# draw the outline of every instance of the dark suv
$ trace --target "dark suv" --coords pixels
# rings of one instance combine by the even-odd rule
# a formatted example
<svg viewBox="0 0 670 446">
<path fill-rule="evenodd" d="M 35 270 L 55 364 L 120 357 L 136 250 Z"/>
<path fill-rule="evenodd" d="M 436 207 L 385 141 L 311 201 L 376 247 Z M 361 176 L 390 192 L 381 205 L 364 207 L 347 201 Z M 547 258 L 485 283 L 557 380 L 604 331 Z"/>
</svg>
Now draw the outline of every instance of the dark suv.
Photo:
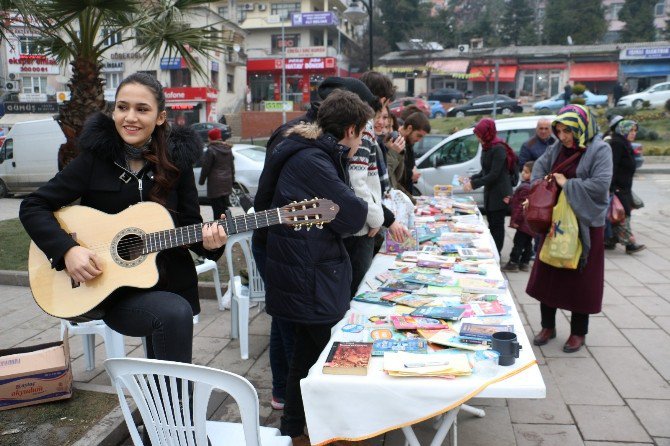
<svg viewBox="0 0 670 446">
<path fill-rule="evenodd" d="M 442 88 L 440 89 L 436 89 L 429 93 L 428 100 L 434 100 L 447 103 L 453 102 L 457 102 L 461 100 L 465 99 L 465 94 L 457 89 L 451 88 Z"/>
<path fill-rule="evenodd" d="M 205 122 L 201 123 L 190 124 L 191 129 L 198 133 L 204 143 L 207 143 L 208 139 L 208 132 L 213 129 L 217 128 L 221 130 L 222 140 L 226 140 L 232 136 L 232 133 L 229 126 L 225 124 L 221 124 L 216 122 Z"/>
</svg>

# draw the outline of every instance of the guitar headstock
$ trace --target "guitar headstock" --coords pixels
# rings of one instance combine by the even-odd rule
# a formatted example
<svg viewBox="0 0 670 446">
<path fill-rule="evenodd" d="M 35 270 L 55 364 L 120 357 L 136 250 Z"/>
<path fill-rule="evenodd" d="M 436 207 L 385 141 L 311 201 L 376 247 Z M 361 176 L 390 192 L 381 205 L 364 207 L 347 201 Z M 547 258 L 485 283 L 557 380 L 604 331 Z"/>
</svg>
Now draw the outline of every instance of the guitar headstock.
<svg viewBox="0 0 670 446">
<path fill-rule="evenodd" d="M 316 226 L 318 229 L 322 229 L 323 223 L 327 223 L 333 220 L 339 211 L 339 206 L 330 200 L 314 198 L 309 200 L 304 200 L 300 202 L 294 202 L 279 209 L 282 222 L 287 225 L 293 226 L 296 231 L 305 226 L 308 231 L 312 226 Z"/>
</svg>

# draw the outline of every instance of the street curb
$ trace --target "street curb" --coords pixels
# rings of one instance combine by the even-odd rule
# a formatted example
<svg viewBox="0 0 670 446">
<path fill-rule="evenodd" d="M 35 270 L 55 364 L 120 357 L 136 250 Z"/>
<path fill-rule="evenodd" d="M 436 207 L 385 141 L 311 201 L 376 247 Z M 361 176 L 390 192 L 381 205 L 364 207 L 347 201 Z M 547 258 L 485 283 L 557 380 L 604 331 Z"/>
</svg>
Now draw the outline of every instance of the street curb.
<svg viewBox="0 0 670 446">
<path fill-rule="evenodd" d="M 636 173 L 643 174 L 661 174 L 670 173 L 670 165 L 654 165 L 653 163 L 647 166 L 646 164 L 642 167 L 636 171 Z"/>
<path fill-rule="evenodd" d="M 29 284 L 28 272 L 24 271 L 0 270 L 0 285 L 21 286 L 27 287 Z M 198 289 L 200 298 L 205 299 L 217 299 L 214 282 L 199 282 Z M 222 293 L 225 293 L 227 289 L 227 284 L 222 282 Z"/>
</svg>

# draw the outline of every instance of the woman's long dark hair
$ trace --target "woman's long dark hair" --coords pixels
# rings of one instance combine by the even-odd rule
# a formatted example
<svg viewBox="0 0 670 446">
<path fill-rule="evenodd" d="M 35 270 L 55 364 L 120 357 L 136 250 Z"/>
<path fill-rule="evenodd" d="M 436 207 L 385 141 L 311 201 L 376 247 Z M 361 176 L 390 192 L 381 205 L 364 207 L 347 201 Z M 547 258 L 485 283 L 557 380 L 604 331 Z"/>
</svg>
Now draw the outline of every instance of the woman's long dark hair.
<svg viewBox="0 0 670 446">
<path fill-rule="evenodd" d="M 157 125 L 152 134 L 151 149 L 143 156 L 146 160 L 154 165 L 154 185 L 149 194 L 149 198 L 153 201 L 165 205 L 168 194 L 174 187 L 179 177 L 180 171 L 170 160 L 168 152 L 168 141 L 170 129 L 167 119 L 163 124 Z M 134 73 L 123 80 L 119 85 L 116 91 L 116 96 L 123 86 L 130 84 L 136 84 L 145 86 L 152 92 L 157 102 L 159 114 L 165 110 L 165 97 L 162 86 L 158 80 L 152 75 L 145 73 Z"/>
</svg>

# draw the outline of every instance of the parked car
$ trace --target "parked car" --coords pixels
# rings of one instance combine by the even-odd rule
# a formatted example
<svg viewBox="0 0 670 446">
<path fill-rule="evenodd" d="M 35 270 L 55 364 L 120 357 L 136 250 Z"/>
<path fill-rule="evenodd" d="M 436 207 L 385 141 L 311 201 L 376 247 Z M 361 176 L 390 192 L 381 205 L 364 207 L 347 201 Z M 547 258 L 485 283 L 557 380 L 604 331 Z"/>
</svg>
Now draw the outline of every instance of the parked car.
<svg viewBox="0 0 670 446">
<path fill-rule="evenodd" d="M 465 104 L 453 107 L 447 111 L 447 116 L 454 117 L 462 117 L 469 115 L 491 114 L 493 111 L 494 95 L 484 95 L 473 99 Z M 512 113 L 519 113 L 523 111 L 522 107 L 519 100 L 513 99 L 507 96 L 499 94 L 496 99 L 496 109 L 499 114 L 508 115 Z"/>
<path fill-rule="evenodd" d="M 215 122 L 203 122 L 199 123 L 191 124 L 191 128 L 198 133 L 204 143 L 207 143 L 208 139 L 208 132 L 215 128 L 221 129 L 222 139 L 225 140 L 231 137 L 232 133 L 228 125 Z"/>
<path fill-rule="evenodd" d="M 481 170 L 481 164 L 480 160 L 482 149 L 480 144 L 473 132 L 474 126 L 452 134 L 429 150 L 424 155 L 417 159 L 416 164 L 421 175 L 415 186 L 415 193 L 425 195 L 433 195 L 433 186 L 440 184 L 452 184 L 454 176 L 463 177 L 469 177 Z M 496 125 L 499 137 L 504 140 L 518 153 L 522 144 L 534 135 L 538 119 L 547 118 L 552 119 L 556 116 L 527 116 L 523 117 L 496 120 Z M 467 194 L 473 196 L 479 205 L 483 207 L 483 187 Z M 465 194 L 460 186 L 454 189 L 454 194 Z"/>
<path fill-rule="evenodd" d="M 446 87 L 431 91 L 428 96 L 428 100 L 431 100 L 448 103 L 453 102 L 457 102 L 466 98 L 465 94 L 459 90 L 452 88 Z"/>
<path fill-rule="evenodd" d="M 235 179 L 234 190 L 230 198 L 231 206 L 240 206 L 239 198 L 240 194 L 246 193 L 252 196 L 257 192 L 259 178 L 263 168 L 265 160 L 266 151 L 265 147 L 246 144 L 234 144 L 232 149 L 234 158 L 235 172 Z M 199 200 L 206 203 L 207 193 L 206 185 L 199 185 L 198 181 L 200 177 L 201 167 L 201 160 L 197 160 L 193 168 Z M 203 152 L 207 150 L 205 146 Z"/>
<path fill-rule="evenodd" d="M 429 117 L 431 113 L 430 106 L 427 101 L 421 98 L 415 97 L 404 97 L 406 98 L 401 98 L 394 101 L 389 105 L 390 110 L 396 117 L 400 117 L 403 111 L 407 106 L 411 105 L 415 105 Z"/>
<path fill-rule="evenodd" d="M 548 99 L 538 102 L 533 105 L 534 110 L 538 112 L 545 113 L 556 112 L 565 105 L 564 102 L 564 93 L 560 93 Z M 598 95 L 586 90 L 583 94 L 583 96 L 586 101 L 585 105 L 592 107 L 608 106 L 608 95 Z"/>
<path fill-rule="evenodd" d="M 639 93 L 631 94 L 621 97 L 617 103 L 618 106 L 632 106 L 638 109 L 642 107 L 644 101 L 649 101 L 652 106 L 663 106 L 668 99 L 670 99 L 670 82 L 663 82 L 654 85 Z"/>
<path fill-rule="evenodd" d="M 446 111 L 440 101 L 433 100 L 429 100 L 428 103 L 430 106 L 430 118 L 441 118 L 446 116 Z"/>
<path fill-rule="evenodd" d="M 413 150 L 415 155 L 415 159 L 419 158 L 434 146 L 442 141 L 450 135 L 444 134 L 427 134 L 417 143 L 413 146 Z"/>
</svg>

